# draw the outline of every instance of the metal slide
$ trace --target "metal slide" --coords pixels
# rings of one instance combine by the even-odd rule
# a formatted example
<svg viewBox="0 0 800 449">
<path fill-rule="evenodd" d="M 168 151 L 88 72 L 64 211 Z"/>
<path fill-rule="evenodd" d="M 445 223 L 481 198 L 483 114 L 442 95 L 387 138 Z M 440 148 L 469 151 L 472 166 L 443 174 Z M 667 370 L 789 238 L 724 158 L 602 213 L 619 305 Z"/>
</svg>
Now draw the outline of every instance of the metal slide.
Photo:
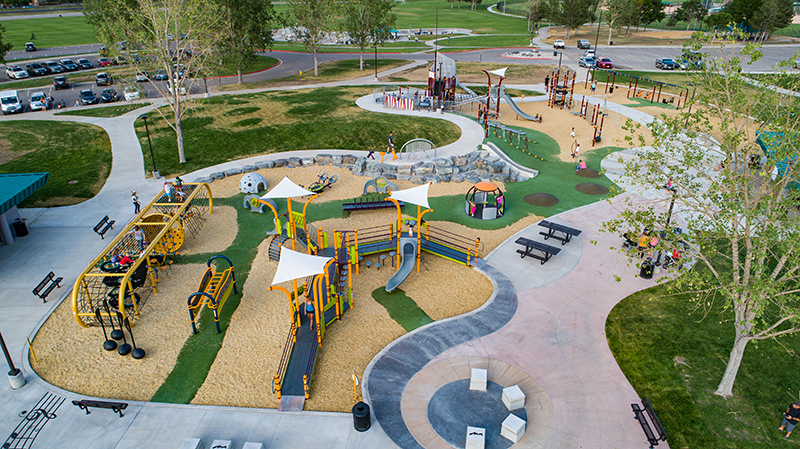
<svg viewBox="0 0 800 449">
<path fill-rule="evenodd" d="M 473 91 L 471 89 L 464 85 L 456 78 L 456 85 L 470 95 L 474 97 L 475 97 L 479 96 Z"/>
<path fill-rule="evenodd" d="M 528 120 L 535 121 L 533 116 L 526 113 L 522 111 L 519 107 L 508 94 L 506 94 L 503 89 L 500 95 L 500 98 L 506 101 L 510 107 L 514 110 L 515 113 L 524 118 Z"/>
<path fill-rule="evenodd" d="M 386 287 L 386 291 L 391 292 L 399 286 L 404 281 L 414 268 L 417 248 L 417 237 L 404 237 L 400 239 L 400 243 L 402 250 L 401 255 L 402 257 L 400 266 L 398 270 L 388 281 Z"/>
</svg>

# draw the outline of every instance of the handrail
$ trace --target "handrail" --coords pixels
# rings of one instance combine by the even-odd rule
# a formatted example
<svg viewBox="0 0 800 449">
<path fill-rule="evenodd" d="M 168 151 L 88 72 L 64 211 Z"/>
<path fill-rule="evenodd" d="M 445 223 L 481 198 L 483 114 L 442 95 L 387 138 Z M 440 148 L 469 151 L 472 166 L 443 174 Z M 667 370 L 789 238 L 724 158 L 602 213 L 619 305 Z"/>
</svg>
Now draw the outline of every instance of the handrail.
<svg viewBox="0 0 800 449">
<path fill-rule="evenodd" d="M 272 388 L 273 394 L 278 393 L 280 400 L 279 388 L 282 386 L 288 365 L 288 362 L 293 349 L 294 343 L 296 339 L 296 328 L 293 323 L 287 335 L 287 338 L 276 375 L 276 378 Z"/>
<path fill-rule="evenodd" d="M 314 369 L 319 345 L 315 340 L 312 344 L 312 348 L 307 365 L 305 373 L 303 377 L 304 388 L 305 398 L 309 400 L 310 394 L 310 385 Z"/>
</svg>

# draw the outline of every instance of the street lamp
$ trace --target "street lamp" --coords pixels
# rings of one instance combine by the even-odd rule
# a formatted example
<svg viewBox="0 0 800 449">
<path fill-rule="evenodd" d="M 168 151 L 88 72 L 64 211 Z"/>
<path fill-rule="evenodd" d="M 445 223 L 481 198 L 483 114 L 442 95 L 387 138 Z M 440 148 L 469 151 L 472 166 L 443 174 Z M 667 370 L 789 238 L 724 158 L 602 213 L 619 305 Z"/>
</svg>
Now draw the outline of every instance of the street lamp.
<svg viewBox="0 0 800 449">
<path fill-rule="evenodd" d="M 159 172 L 156 167 L 149 131 L 147 123 L 148 118 L 146 114 L 142 116 L 145 125 L 151 157 L 152 162 L 153 166 L 153 177 L 157 180 L 160 176 Z"/>
<path fill-rule="evenodd" d="M 375 81 L 377 81 L 379 80 L 377 72 L 377 45 L 375 45 L 373 46 L 374 52 L 374 65 L 375 77 Z"/>
<path fill-rule="evenodd" d="M 4 340 L 0 332 L 0 346 L 2 346 L 2 350 L 6 359 L 9 368 L 8 375 L 12 390 L 13 389 L 17 389 L 25 385 L 26 382 L 22 373 L 21 370 L 15 367 L 9 353 Z"/>
<path fill-rule="evenodd" d="M 559 62 L 558 69 L 560 70 L 563 54 L 563 52 L 559 52 L 556 50 L 553 51 L 555 57 L 557 54 L 559 57 Z"/>
<path fill-rule="evenodd" d="M 602 17 L 602 12 L 603 10 L 601 8 L 600 13 L 598 20 L 598 27 L 596 35 L 595 46 L 594 45 L 595 55 L 597 54 L 597 45 L 599 40 L 599 36 L 600 28 Z"/>
</svg>

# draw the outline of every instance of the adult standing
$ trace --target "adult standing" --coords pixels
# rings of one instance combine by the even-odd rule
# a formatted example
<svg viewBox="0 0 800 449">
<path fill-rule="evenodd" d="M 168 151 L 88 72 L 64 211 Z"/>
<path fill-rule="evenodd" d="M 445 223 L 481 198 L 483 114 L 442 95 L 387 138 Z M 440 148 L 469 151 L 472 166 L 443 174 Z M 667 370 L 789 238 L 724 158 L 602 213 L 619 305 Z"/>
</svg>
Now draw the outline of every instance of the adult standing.
<svg viewBox="0 0 800 449">
<path fill-rule="evenodd" d="M 785 440 L 789 440 L 788 439 L 795 427 L 800 421 L 800 402 L 796 401 L 792 402 L 785 413 L 780 427 L 778 429 L 782 431 L 786 430 L 788 431 L 784 437 Z"/>
<path fill-rule="evenodd" d="M 133 233 L 136 240 L 139 245 L 141 251 L 144 251 L 146 243 L 145 234 L 143 230 L 137 225 L 135 225 L 133 229 Z"/>
<path fill-rule="evenodd" d="M 393 137 L 393 132 L 390 132 L 388 139 L 388 143 L 387 152 L 393 152 L 395 147 L 395 145 Z"/>
<path fill-rule="evenodd" d="M 134 206 L 134 213 L 137 214 L 140 212 L 140 207 L 141 205 L 136 191 L 132 191 L 132 197 L 131 195 L 132 202 Z"/>
<path fill-rule="evenodd" d="M 550 77 L 547 74 L 544 80 L 545 89 L 545 93 L 548 93 Z"/>
</svg>

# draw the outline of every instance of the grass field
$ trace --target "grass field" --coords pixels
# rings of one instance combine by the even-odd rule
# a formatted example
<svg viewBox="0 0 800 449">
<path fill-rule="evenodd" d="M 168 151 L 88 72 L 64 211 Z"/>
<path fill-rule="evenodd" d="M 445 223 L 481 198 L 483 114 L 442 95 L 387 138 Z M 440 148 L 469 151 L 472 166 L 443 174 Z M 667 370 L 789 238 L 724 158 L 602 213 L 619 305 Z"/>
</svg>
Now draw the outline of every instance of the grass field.
<svg viewBox="0 0 800 449">
<path fill-rule="evenodd" d="M 59 17 L 55 16 L 46 18 L 5 20 L 1 24 L 7 29 L 3 36 L 3 41 L 13 45 L 12 50 L 24 50 L 25 42 L 33 42 L 40 50 L 46 48 L 98 43 L 99 41 L 95 34 L 94 30 L 85 20 L 82 16 Z"/>
<path fill-rule="evenodd" d="M 712 394 L 722 376 L 733 342 L 732 312 L 717 306 L 704 318 L 702 314 L 691 310 L 692 303 L 688 295 L 669 295 L 665 286 L 658 286 L 635 294 L 621 301 L 611 312 L 606 323 L 606 332 L 611 350 L 624 373 L 639 395 L 649 398 L 669 437 L 669 445 L 674 448 L 743 449 L 797 447 L 800 436 L 793 434 L 788 442 L 783 441 L 781 432 L 776 429 L 789 402 L 799 399 L 794 377 L 800 370 L 800 340 L 797 336 L 751 343 L 747 348 L 734 388 L 734 397 L 727 400 Z"/>
<path fill-rule="evenodd" d="M 24 207 L 41 207 L 76 204 L 91 198 L 98 193 L 104 184 L 110 172 L 112 159 L 109 136 L 101 128 L 90 125 L 74 123 L 46 121 L 29 121 L 0 121 L 0 173 L 50 172 L 49 179 L 46 185 L 20 204 Z"/>
<path fill-rule="evenodd" d="M 800 75 L 796 74 L 786 74 L 778 76 L 774 75 L 752 74 L 748 74 L 747 77 L 760 81 L 767 82 L 782 88 L 792 90 L 798 89 L 798 84 L 800 81 Z"/>
<path fill-rule="evenodd" d="M 153 114 L 149 126 L 157 166 L 163 175 L 170 177 L 246 156 L 304 149 L 326 149 L 365 150 L 383 145 L 387 135 L 394 129 L 397 146 L 401 146 L 408 140 L 419 137 L 427 138 L 439 146 L 454 142 L 461 134 L 456 126 L 446 121 L 366 112 L 355 105 L 355 99 L 372 92 L 372 87 L 318 89 L 307 91 L 286 91 L 217 97 L 202 100 L 183 120 L 184 139 L 187 163 L 178 163 L 175 133 L 162 119 Z M 136 129 L 143 149 L 148 148 L 143 122 L 140 118 L 136 123 Z M 151 171 L 149 157 L 145 157 L 146 172 Z"/>
<path fill-rule="evenodd" d="M 437 41 L 438 46 L 450 47 L 455 50 L 456 49 L 471 48 L 469 49 L 482 48 L 521 47 L 528 47 L 530 43 L 530 34 L 522 35 L 501 35 L 455 37 L 447 39 L 441 39 Z"/>
<path fill-rule="evenodd" d="M 149 105 L 149 103 L 133 103 L 131 104 L 127 103 L 125 104 L 118 104 L 113 106 L 109 106 L 83 109 L 70 109 L 66 111 L 57 113 L 54 115 L 67 115 L 93 117 L 117 117 L 126 113 Z"/>
</svg>

